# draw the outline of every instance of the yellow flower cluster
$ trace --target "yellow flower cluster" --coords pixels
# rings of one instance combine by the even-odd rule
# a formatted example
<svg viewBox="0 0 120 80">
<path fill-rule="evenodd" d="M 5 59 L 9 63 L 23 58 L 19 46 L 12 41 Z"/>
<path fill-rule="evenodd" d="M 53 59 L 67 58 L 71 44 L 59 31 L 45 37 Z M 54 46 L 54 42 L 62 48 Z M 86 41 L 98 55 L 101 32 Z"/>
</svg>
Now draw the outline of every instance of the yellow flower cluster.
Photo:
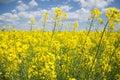
<svg viewBox="0 0 120 80">
<path fill-rule="evenodd" d="M 94 8 L 91 12 L 92 17 L 98 17 L 102 14 L 100 10 L 96 8 Z"/>
<path fill-rule="evenodd" d="M 29 32 L 22 31 L 16 32 L 18 31 L 12 31 L 8 32 L 6 31 L 2 32 L 1 30 L 0 35 L 0 78 L 3 79 L 11 79 L 15 80 L 17 79 L 21 80 L 23 79 L 34 80 L 38 79 L 45 80 L 72 80 L 87 79 L 86 75 L 88 75 L 89 70 L 92 65 L 92 61 L 93 61 L 96 49 L 96 43 L 98 42 L 99 36 L 95 36 L 101 34 L 96 32 L 91 32 L 89 36 L 90 37 L 84 38 L 86 37 L 86 33 L 81 31 L 79 32 L 70 32 L 64 31 L 60 33 L 58 32 L 57 31 L 51 44 L 51 32 L 44 32 L 44 36 L 43 37 L 43 32 L 32 30 L 34 31 L 27 31 Z M 120 37 L 119 33 L 114 33 L 105 32 L 109 33 L 104 36 L 103 42 L 102 40 L 101 54 L 102 52 L 101 57 L 95 61 L 95 63 L 92 70 L 92 75 L 91 79 L 97 79 L 101 77 L 106 79 L 110 77 L 112 73 L 113 74 L 116 75 L 112 78 L 114 79 L 120 75 L 119 72 L 115 71 L 119 69 L 120 61 L 119 55 L 120 53 L 120 46 L 116 47 L 119 43 L 118 41 Z M 84 47 L 84 53 L 81 52 L 83 44 L 86 38 L 86 43 Z M 99 74 L 99 77 L 94 75 Z M 111 54 L 115 53 L 114 54 L 114 55 Z M 109 34 L 109 38 L 108 35 L 108 34 Z"/>
<path fill-rule="evenodd" d="M 30 21 L 31 24 L 35 24 L 36 22 L 37 21 L 33 18 L 31 18 Z"/>
<path fill-rule="evenodd" d="M 54 16 L 55 16 L 54 20 L 58 20 L 61 16 L 62 17 L 63 12 L 62 9 L 59 8 L 55 8 L 55 12 Z"/>
<path fill-rule="evenodd" d="M 45 12 L 43 15 L 42 23 L 43 27 L 43 30 L 44 32 L 47 24 L 48 14 L 49 16 L 48 12 Z"/>
<path fill-rule="evenodd" d="M 103 24 L 103 22 L 102 18 L 100 18 L 101 13 L 102 14 L 100 10 L 96 8 L 95 8 L 91 11 L 91 15 L 92 19 L 96 18 L 99 22 L 101 24 Z"/>
<path fill-rule="evenodd" d="M 78 21 L 74 22 L 73 21 L 72 27 L 73 25 L 73 31 L 67 31 L 67 30 L 59 32 L 55 32 L 56 26 L 61 26 L 63 21 L 65 21 L 68 17 L 67 13 L 65 13 L 59 8 L 55 8 L 54 21 L 55 21 L 54 26 L 54 30 L 52 31 L 45 31 L 45 27 L 47 23 L 48 13 L 44 13 L 43 18 L 43 31 L 37 30 L 32 30 L 32 25 L 36 23 L 35 19 L 31 17 L 30 23 L 31 21 L 31 31 L 27 31 L 21 30 L 20 31 L 14 30 L 11 29 L 11 25 L 9 30 L 1 30 L 0 33 L 0 80 L 99 80 L 97 79 L 106 80 L 110 80 L 108 79 L 115 80 L 120 79 L 120 30 L 119 30 L 115 32 L 111 32 L 106 30 L 108 26 L 112 25 L 114 26 L 115 23 L 119 23 L 120 15 L 119 11 L 115 8 L 108 8 L 106 15 L 108 19 L 108 21 L 105 26 L 103 30 L 104 31 L 94 31 L 90 32 L 91 28 L 93 24 L 96 19 L 98 20 L 100 24 L 103 24 L 102 18 L 100 18 L 101 12 L 96 7 L 95 9 L 91 11 L 91 21 L 89 31 L 79 31 L 75 29 L 79 27 Z M 6 29 L 6 26 L 4 26 L 3 29 Z M 111 27 L 111 29 L 114 29 L 114 27 Z"/>
<path fill-rule="evenodd" d="M 109 24 L 109 28 L 112 30 L 114 30 L 114 26 L 116 23 L 120 23 L 120 11 L 116 8 L 108 8 L 106 14 L 106 16 L 108 20 Z"/>
<path fill-rule="evenodd" d="M 78 22 L 74 22 L 74 25 L 77 29 L 79 27 L 79 23 Z"/>
<path fill-rule="evenodd" d="M 53 19 L 56 23 L 58 26 L 62 26 L 62 22 L 66 20 L 68 18 L 68 14 L 63 12 L 62 9 L 58 8 L 55 8 L 55 12 L 54 10 L 55 14 L 54 12 L 54 18 Z"/>
<path fill-rule="evenodd" d="M 48 18 L 48 13 L 46 12 L 42 15 L 46 18 Z"/>
</svg>

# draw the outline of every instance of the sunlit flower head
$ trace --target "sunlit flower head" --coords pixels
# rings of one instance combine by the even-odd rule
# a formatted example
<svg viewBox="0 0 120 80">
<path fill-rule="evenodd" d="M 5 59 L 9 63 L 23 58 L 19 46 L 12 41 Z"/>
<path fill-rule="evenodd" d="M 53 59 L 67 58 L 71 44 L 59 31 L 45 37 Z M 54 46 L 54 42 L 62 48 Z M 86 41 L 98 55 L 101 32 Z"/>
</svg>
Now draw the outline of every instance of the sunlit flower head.
<svg viewBox="0 0 120 80">
<path fill-rule="evenodd" d="M 48 18 L 48 14 L 49 16 L 48 12 L 46 12 L 42 15 L 46 18 Z"/>
<path fill-rule="evenodd" d="M 35 24 L 36 22 L 35 18 L 31 18 L 30 21 L 31 24 Z"/>
<path fill-rule="evenodd" d="M 106 15 L 107 19 L 108 19 L 109 25 L 108 25 L 111 30 L 114 30 L 114 27 L 116 23 L 120 23 L 120 11 L 116 8 L 112 7 L 114 8 L 108 8 L 105 15 Z"/>
<path fill-rule="evenodd" d="M 98 18 L 99 23 L 102 24 L 103 24 L 103 22 L 102 18 Z"/>
<path fill-rule="evenodd" d="M 74 21 L 74 25 L 77 29 L 79 27 L 79 23 L 76 21 L 75 23 Z"/>
<path fill-rule="evenodd" d="M 63 13 L 62 11 L 63 10 L 59 8 L 55 8 L 54 12 L 55 10 L 55 12 L 54 16 L 57 17 L 61 17 Z"/>
<path fill-rule="evenodd" d="M 62 9 L 60 8 L 55 8 L 55 12 L 58 14 L 62 14 Z"/>
<path fill-rule="evenodd" d="M 91 14 L 92 18 L 95 17 L 99 17 L 102 13 L 99 9 L 95 8 L 91 11 Z"/>
<path fill-rule="evenodd" d="M 5 27 L 7 26 L 2 26 L 3 29 L 7 28 Z"/>
<path fill-rule="evenodd" d="M 66 20 L 68 18 L 68 14 L 67 13 L 63 13 L 63 19 Z"/>
</svg>

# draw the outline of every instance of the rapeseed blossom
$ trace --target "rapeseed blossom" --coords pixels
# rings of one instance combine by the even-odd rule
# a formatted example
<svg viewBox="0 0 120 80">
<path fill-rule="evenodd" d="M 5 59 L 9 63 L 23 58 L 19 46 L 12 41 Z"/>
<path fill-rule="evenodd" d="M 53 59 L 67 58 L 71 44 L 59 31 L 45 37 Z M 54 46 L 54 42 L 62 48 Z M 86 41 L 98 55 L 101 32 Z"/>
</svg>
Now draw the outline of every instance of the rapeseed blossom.
<svg viewBox="0 0 120 80">
<path fill-rule="evenodd" d="M 35 18 L 31 18 L 30 21 L 31 24 L 35 24 L 36 22 Z"/>
<path fill-rule="evenodd" d="M 48 18 L 48 13 L 46 12 L 42 15 L 46 18 Z"/>
<path fill-rule="evenodd" d="M 79 27 L 79 23 L 78 22 L 74 22 L 74 25 L 77 29 Z"/>
<path fill-rule="evenodd" d="M 106 12 L 106 16 L 108 20 L 109 24 L 110 25 L 108 25 L 111 30 L 114 30 L 114 26 L 116 23 L 120 23 L 120 11 L 116 8 L 108 8 Z"/>
<path fill-rule="evenodd" d="M 67 31 L 67 30 L 59 32 L 60 31 L 53 32 L 49 31 L 43 32 L 39 30 L 33 30 L 29 31 L 19 30 L 21 31 L 13 30 L 11 29 L 10 31 L 4 30 L 6 31 L 0 31 L 0 79 L 3 80 L 22 80 L 26 79 L 31 80 L 80 80 L 78 79 L 85 80 L 93 80 L 100 79 L 107 80 L 111 79 L 115 80 L 120 79 L 120 30 L 119 30 L 115 32 L 108 31 L 109 29 L 103 31 L 105 32 L 102 38 L 100 43 L 101 43 L 99 51 L 99 53 L 96 57 L 96 50 L 98 50 L 98 44 L 101 37 L 102 31 L 93 31 L 88 33 L 90 34 L 88 35 L 85 34 L 89 31 Z M 119 23 L 119 11 L 114 8 L 110 8 L 106 13 L 108 21 L 108 25 L 111 30 L 113 30 L 115 25 L 115 24 Z M 55 24 L 54 24 L 56 29 L 57 26 L 62 26 L 63 23 L 68 17 L 67 13 L 64 13 L 61 8 L 56 8 L 55 11 L 54 19 Z M 92 11 L 92 13 L 93 17 L 91 17 L 93 21 L 97 19 L 101 25 L 104 23 L 102 19 L 101 17 L 100 19 L 101 12 L 97 9 L 96 9 Z M 48 19 L 48 14 L 47 12 L 43 14 L 43 21 L 45 21 L 45 23 L 43 24 L 47 24 L 46 20 Z M 77 28 L 80 26 L 79 25 L 78 21 L 72 23 L 73 28 Z M 31 21 L 31 25 L 35 24 L 36 22 L 34 18 L 31 18 L 30 23 Z M 94 65 L 93 63 L 94 60 Z"/>
<path fill-rule="evenodd" d="M 94 8 L 91 12 L 92 19 L 94 17 L 98 17 L 102 14 L 100 10 L 96 8 Z"/>
</svg>

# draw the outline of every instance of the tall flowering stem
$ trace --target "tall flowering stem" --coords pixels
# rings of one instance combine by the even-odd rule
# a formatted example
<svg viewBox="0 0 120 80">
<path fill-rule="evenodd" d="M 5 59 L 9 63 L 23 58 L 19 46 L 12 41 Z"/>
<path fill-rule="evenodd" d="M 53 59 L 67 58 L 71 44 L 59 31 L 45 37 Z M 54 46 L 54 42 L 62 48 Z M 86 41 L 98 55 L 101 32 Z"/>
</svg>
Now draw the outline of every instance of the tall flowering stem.
<svg viewBox="0 0 120 80">
<path fill-rule="evenodd" d="M 42 23 L 43 27 L 43 33 L 45 30 L 48 17 L 48 13 L 46 11 L 43 15 L 43 19 Z"/>
<path fill-rule="evenodd" d="M 59 29 L 56 27 L 61 27 L 61 26 L 62 24 L 63 26 L 62 21 L 65 21 L 68 17 L 67 13 L 63 13 L 62 9 L 58 8 L 55 8 L 54 13 L 55 11 L 54 15 L 54 19 L 53 17 L 54 23 L 54 27 L 52 31 L 51 42 L 52 40 L 52 39 L 56 30 Z M 61 29 L 62 29 L 63 28 L 61 28 Z"/>
<path fill-rule="evenodd" d="M 94 20 L 97 19 L 100 23 L 101 25 L 103 21 L 102 20 L 100 17 L 101 13 L 102 14 L 99 9 L 96 8 L 92 10 L 91 13 L 91 20 L 89 28 L 87 33 L 86 38 L 83 45 L 82 52 L 83 54 L 84 52 L 84 47 L 87 40 L 87 38 L 90 32 L 93 25 Z"/>
<path fill-rule="evenodd" d="M 36 20 L 33 18 L 31 18 L 30 21 L 31 26 L 30 30 L 34 29 L 33 28 L 33 25 L 36 24 Z"/>
<path fill-rule="evenodd" d="M 96 60 L 100 51 L 100 49 L 103 37 L 108 26 L 109 28 L 111 26 L 111 22 L 114 23 L 119 23 L 120 19 L 120 12 L 115 8 L 108 8 L 107 13 L 106 11 L 106 15 L 107 19 L 108 19 L 102 32 L 102 34 L 99 41 L 98 45 L 97 50 L 93 59 L 92 64 L 90 68 L 90 71 L 88 72 L 91 72 L 93 68 L 94 63 L 95 65 L 95 60 Z M 90 75 L 89 73 L 89 77 L 90 79 Z M 114 26 L 114 25 L 113 24 L 113 26 Z"/>
</svg>

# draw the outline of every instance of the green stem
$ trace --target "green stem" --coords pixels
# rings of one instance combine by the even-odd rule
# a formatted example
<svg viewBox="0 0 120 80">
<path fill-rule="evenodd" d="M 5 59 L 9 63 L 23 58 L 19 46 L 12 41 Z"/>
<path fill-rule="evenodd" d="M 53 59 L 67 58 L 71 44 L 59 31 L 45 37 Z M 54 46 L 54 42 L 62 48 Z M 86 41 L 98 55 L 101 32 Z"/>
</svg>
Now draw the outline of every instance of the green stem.
<svg viewBox="0 0 120 80">
<path fill-rule="evenodd" d="M 30 29 L 32 32 L 32 23 L 31 25 L 31 29 Z"/>
<path fill-rule="evenodd" d="M 97 50 L 95 54 L 95 56 L 93 60 L 92 65 L 90 68 L 90 71 L 88 72 L 91 72 L 96 59 L 99 53 L 100 48 L 102 40 L 104 34 L 106 29 L 109 22 L 107 20 L 107 23 L 106 23 L 103 31 L 99 42 Z M 90 75 L 89 73 L 89 77 L 90 79 Z"/>
<path fill-rule="evenodd" d="M 87 35 L 88 36 L 91 30 L 94 19 L 94 17 L 93 17 L 90 24 L 89 29 Z"/>
<path fill-rule="evenodd" d="M 51 43 L 53 38 L 56 28 L 56 23 L 55 21 L 54 27 L 52 32 L 51 41 Z"/>
<path fill-rule="evenodd" d="M 43 33 L 45 31 L 46 23 L 46 18 L 43 22 Z"/>
<path fill-rule="evenodd" d="M 118 48 L 119 48 L 120 40 L 120 39 L 116 42 L 119 42 L 117 44 L 115 43 L 116 44 L 115 48 L 110 57 L 110 63 L 112 59 L 112 57 L 115 53 Z"/>
<path fill-rule="evenodd" d="M 90 24 L 88 32 L 86 36 L 85 42 L 84 42 L 82 50 L 82 54 L 84 51 L 84 47 L 87 40 L 87 38 L 91 30 L 94 19 L 94 17 L 93 17 Z"/>
</svg>

